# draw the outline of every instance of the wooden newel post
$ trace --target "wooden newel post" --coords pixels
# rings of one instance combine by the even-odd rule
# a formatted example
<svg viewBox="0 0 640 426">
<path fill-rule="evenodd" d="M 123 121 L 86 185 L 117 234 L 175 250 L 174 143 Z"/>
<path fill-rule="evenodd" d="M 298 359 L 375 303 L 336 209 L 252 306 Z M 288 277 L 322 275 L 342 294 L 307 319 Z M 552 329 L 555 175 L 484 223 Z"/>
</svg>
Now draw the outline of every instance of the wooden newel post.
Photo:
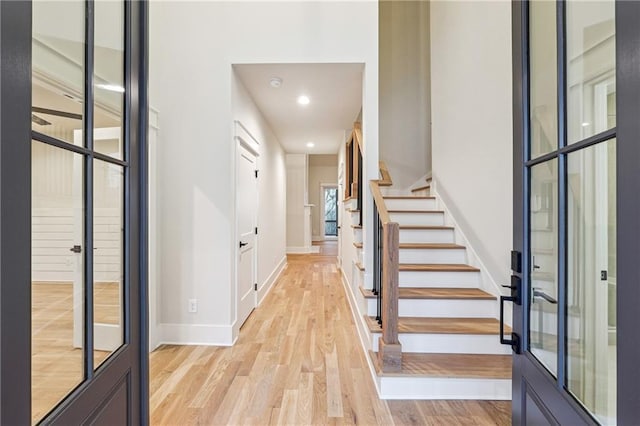
<svg viewBox="0 0 640 426">
<path fill-rule="evenodd" d="M 401 345 L 398 339 L 398 309 L 399 287 L 399 223 L 388 223 L 384 225 L 383 234 L 383 271 L 381 291 L 382 291 L 382 335 L 379 340 L 378 360 L 383 372 L 397 372 L 401 371 L 402 365 L 402 354 Z"/>
</svg>

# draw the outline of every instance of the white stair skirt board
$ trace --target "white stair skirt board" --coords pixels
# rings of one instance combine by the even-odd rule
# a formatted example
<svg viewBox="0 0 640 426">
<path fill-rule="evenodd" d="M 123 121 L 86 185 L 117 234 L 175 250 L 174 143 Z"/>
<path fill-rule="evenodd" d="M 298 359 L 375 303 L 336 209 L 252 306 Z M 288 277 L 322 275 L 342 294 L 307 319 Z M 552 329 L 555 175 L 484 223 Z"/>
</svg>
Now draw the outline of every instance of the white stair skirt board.
<svg viewBox="0 0 640 426">
<path fill-rule="evenodd" d="M 385 200 L 385 204 L 388 210 L 436 210 L 436 199 L 423 199 L 419 198 L 415 199 L 396 199 L 390 198 Z"/>
<path fill-rule="evenodd" d="M 381 399 L 419 399 L 442 400 L 511 400 L 512 391 L 510 379 L 449 378 L 441 377 L 408 377 L 378 376 L 376 382 Z"/>
<path fill-rule="evenodd" d="M 396 222 L 402 225 L 415 225 L 438 226 L 444 225 L 444 213 L 435 211 L 433 212 L 419 212 L 391 212 L 390 217 L 392 222 Z"/>
<path fill-rule="evenodd" d="M 475 288 L 479 287 L 480 279 L 480 272 L 476 271 L 469 272 L 423 271 L 400 271 L 399 276 L 400 287 L 440 287 Z"/>
<path fill-rule="evenodd" d="M 496 300 L 468 299 L 399 299 L 398 304 L 399 317 L 440 317 L 463 318 L 495 318 L 498 305 Z M 368 305 L 368 316 L 375 316 L 377 312 L 377 299 L 367 299 Z"/>
<path fill-rule="evenodd" d="M 432 243 L 455 243 L 455 234 L 453 229 L 402 229 L 401 227 L 399 234 L 400 243 L 423 243 L 427 242 Z"/>
<path fill-rule="evenodd" d="M 449 249 L 409 249 L 401 248 L 399 255 L 399 263 L 436 264 L 465 264 L 467 261 L 465 248 Z"/>
<path fill-rule="evenodd" d="M 402 345 L 402 351 L 408 353 L 450 353 L 473 354 L 490 354 L 507 355 L 511 354 L 511 349 L 509 346 L 500 344 L 498 334 L 483 335 L 475 334 L 446 334 L 424 333 L 399 333 L 399 340 Z M 381 333 L 371 333 L 371 345 L 374 352 L 378 352 L 378 343 Z"/>
</svg>

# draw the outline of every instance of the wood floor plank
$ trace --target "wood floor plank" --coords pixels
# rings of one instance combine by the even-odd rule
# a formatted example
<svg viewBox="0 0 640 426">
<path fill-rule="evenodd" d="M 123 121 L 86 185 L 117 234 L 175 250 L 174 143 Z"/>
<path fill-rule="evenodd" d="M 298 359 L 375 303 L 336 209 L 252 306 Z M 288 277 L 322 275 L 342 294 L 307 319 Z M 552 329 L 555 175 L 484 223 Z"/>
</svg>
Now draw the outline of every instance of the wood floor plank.
<svg viewBox="0 0 640 426">
<path fill-rule="evenodd" d="M 331 256 L 310 255 L 291 257 L 282 275 L 261 306 L 255 310 L 241 329 L 239 338 L 234 347 L 163 346 L 150 355 L 153 410 L 151 420 L 153 425 L 272 424 L 340 424 L 411 424 L 401 422 L 408 417 L 392 408 L 403 402 L 382 401 L 378 398 L 356 330 L 335 258 Z M 496 410 L 500 416 L 499 425 L 510 423 L 508 403 L 475 406 L 471 409 L 464 409 L 466 401 L 455 407 L 432 405 L 432 401 L 410 401 L 423 424 L 432 424 L 443 419 L 459 424 L 463 421 L 481 424 L 492 421 Z M 426 410 L 421 407 L 426 403 L 430 405 Z M 436 413 L 427 418 L 426 412 Z"/>
</svg>

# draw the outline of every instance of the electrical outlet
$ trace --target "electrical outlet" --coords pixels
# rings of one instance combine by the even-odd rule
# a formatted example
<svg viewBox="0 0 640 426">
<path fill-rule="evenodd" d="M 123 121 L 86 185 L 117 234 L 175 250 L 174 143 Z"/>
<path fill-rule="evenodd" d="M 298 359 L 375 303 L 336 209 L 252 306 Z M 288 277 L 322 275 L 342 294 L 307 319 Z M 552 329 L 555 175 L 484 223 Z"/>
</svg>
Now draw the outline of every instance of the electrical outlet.
<svg viewBox="0 0 640 426">
<path fill-rule="evenodd" d="M 197 311 L 197 299 L 189 299 L 188 302 L 188 312 L 191 313 L 196 313 Z"/>
</svg>

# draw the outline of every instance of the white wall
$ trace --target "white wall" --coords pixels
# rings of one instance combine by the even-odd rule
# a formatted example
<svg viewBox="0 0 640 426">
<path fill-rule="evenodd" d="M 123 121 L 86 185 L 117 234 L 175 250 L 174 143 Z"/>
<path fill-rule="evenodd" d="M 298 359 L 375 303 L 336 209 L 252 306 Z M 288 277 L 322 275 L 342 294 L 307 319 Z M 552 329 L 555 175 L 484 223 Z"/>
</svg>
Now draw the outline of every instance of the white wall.
<svg viewBox="0 0 640 426">
<path fill-rule="evenodd" d="M 377 62 L 377 2 L 181 2 L 154 1 L 150 7 L 150 102 L 163 114 L 159 150 L 159 199 L 162 236 L 160 286 L 167 297 L 163 297 L 159 317 L 160 323 L 169 324 L 173 341 L 230 344 L 232 340 L 231 328 L 235 316 L 231 307 L 235 305 L 234 240 L 234 177 L 232 93 L 232 63 L 364 63 L 364 134 L 369 144 L 367 178 L 376 178 L 378 157 L 377 142 Z M 198 313 L 187 313 L 187 301 L 191 298 L 198 298 Z"/>
<path fill-rule="evenodd" d="M 430 2 L 422 1 L 379 1 L 380 35 L 379 81 L 380 93 L 380 158 L 388 167 L 396 188 L 407 188 L 431 170 L 431 133 L 429 8 Z"/>
<path fill-rule="evenodd" d="M 510 261 L 509 254 L 512 247 L 512 168 L 511 7 L 509 2 L 484 1 L 462 2 L 437 1 L 431 3 L 431 57 L 433 171 L 438 193 L 443 199 L 470 242 L 497 283 L 508 283 Z"/>
<path fill-rule="evenodd" d="M 309 204 L 315 205 L 312 209 L 312 234 L 313 240 L 324 240 L 324 222 L 322 217 L 324 200 L 323 184 L 337 185 L 338 181 L 338 155 L 309 155 L 308 190 L 308 198 Z M 344 193 L 340 195 L 344 196 Z"/>
<path fill-rule="evenodd" d="M 305 239 L 305 214 L 307 214 L 305 206 L 308 204 L 307 185 L 308 177 L 308 162 L 306 154 L 286 154 L 286 235 L 287 251 L 292 252 L 302 252 L 307 250 Z"/>
</svg>

